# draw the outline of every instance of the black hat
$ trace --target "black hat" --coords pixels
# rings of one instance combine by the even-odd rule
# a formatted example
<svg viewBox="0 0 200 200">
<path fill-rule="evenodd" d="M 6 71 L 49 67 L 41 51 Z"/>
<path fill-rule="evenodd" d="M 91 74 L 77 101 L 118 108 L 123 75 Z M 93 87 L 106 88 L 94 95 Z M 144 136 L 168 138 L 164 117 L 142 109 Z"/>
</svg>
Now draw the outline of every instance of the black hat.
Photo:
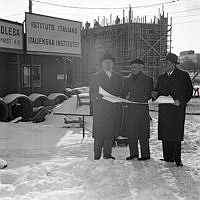
<svg viewBox="0 0 200 200">
<path fill-rule="evenodd" d="M 102 60 L 107 60 L 108 59 L 113 61 L 114 62 L 115 62 L 115 58 L 110 54 L 108 53 L 106 53 L 101 57 L 100 62 L 104 61 Z"/>
<path fill-rule="evenodd" d="M 167 61 L 166 60 L 170 61 L 170 62 L 175 64 L 179 64 L 178 60 L 178 56 L 177 55 L 172 53 L 168 53 L 164 59 L 160 59 L 163 61 Z"/>
<path fill-rule="evenodd" d="M 144 65 L 144 62 L 140 59 L 135 59 L 131 61 L 130 64 L 130 65 L 135 64 L 139 64 Z"/>
</svg>

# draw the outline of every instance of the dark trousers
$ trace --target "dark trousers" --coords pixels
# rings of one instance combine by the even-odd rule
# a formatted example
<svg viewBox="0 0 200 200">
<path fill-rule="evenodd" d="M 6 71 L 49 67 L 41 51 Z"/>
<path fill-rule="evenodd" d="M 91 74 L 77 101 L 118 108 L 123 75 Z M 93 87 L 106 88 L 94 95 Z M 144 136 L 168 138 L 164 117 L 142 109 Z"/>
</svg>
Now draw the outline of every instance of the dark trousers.
<svg viewBox="0 0 200 200">
<path fill-rule="evenodd" d="M 141 157 L 146 158 L 146 157 L 150 157 L 149 141 L 149 138 L 141 138 L 140 140 L 139 138 L 140 145 Z M 128 138 L 129 149 L 130 151 L 130 155 L 137 156 L 139 156 L 138 145 L 138 139 L 134 138 Z"/>
<path fill-rule="evenodd" d="M 164 160 L 173 161 L 175 161 L 177 163 L 181 162 L 181 141 L 162 141 L 163 151 L 163 156 Z"/>
<path fill-rule="evenodd" d="M 103 156 L 110 156 L 112 152 L 113 139 L 111 138 L 94 138 L 94 158 L 97 159 L 101 158 L 102 150 L 103 148 Z"/>
</svg>

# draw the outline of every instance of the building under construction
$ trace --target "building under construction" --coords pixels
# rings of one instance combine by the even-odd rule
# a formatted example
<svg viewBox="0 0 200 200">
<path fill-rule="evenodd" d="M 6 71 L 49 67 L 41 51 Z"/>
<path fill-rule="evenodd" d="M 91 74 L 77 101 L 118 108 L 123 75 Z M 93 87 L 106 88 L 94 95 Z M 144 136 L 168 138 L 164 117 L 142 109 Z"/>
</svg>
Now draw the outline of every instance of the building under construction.
<svg viewBox="0 0 200 200">
<path fill-rule="evenodd" d="M 158 76 L 160 63 L 160 59 L 165 56 L 167 52 L 171 51 L 171 30 L 172 26 L 168 19 L 168 14 L 166 17 L 163 11 L 158 17 L 154 17 L 151 21 L 147 23 L 146 17 L 133 19 L 130 14 L 128 19 L 126 22 L 124 16 L 122 21 L 117 17 L 114 23 L 109 25 L 105 23 L 100 25 L 98 21 L 96 21 L 92 29 L 87 22 L 85 27 L 82 31 L 81 40 L 82 38 L 82 53 L 81 68 L 79 72 L 81 76 L 76 78 L 77 82 L 79 78 L 80 83 L 88 84 L 92 73 L 96 72 L 99 68 L 99 60 L 103 53 L 107 52 L 111 53 L 115 56 L 116 60 L 115 66 L 116 70 L 121 72 L 125 76 L 129 74 L 129 64 L 130 60 L 137 58 L 142 59 L 145 63 L 146 72 L 155 79 Z M 129 14 L 131 11 L 130 7 Z"/>
</svg>

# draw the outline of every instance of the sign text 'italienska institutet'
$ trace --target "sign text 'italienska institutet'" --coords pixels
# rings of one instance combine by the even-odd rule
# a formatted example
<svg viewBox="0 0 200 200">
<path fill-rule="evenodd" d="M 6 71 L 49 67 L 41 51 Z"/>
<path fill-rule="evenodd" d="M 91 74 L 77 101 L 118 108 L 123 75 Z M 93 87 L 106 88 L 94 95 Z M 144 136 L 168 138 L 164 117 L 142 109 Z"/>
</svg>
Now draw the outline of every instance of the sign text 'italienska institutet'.
<svg viewBox="0 0 200 200">
<path fill-rule="evenodd" d="M 27 13 L 26 14 L 26 39 L 27 51 L 34 52 L 45 52 L 51 54 L 55 53 L 58 54 L 58 53 L 65 54 L 76 54 L 80 55 L 81 53 L 81 22 L 74 21 L 56 18 L 46 16 Z"/>
<path fill-rule="evenodd" d="M 0 48 L 14 49 L 18 50 L 22 50 L 23 48 L 23 28 L 22 24 L 21 24 L 0 19 Z"/>
</svg>

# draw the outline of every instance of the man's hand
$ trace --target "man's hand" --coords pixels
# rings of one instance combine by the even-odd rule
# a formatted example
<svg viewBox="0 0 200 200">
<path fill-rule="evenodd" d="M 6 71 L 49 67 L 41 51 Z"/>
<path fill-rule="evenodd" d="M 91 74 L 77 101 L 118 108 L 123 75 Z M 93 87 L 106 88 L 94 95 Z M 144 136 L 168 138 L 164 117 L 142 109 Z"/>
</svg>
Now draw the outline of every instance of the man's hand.
<svg viewBox="0 0 200 200">
<path fill-rule="evenodd" d="M 178 100 L 174 100 L 174 105 L 176 106 L 180 106 L 180 101 Z"/>
<path fill-rule="evenodd" d="M 102 94 L 98 93 L 97 98 L 98 100 L 102 100 L 103 96 Z"/>
<path fill-rule="evenodd" d="M 103 95 L 99 94 L 97 94 L 97 96 L 93 99 L 93 103 L 98 103 L 102 102 Z"/>
</svg>

